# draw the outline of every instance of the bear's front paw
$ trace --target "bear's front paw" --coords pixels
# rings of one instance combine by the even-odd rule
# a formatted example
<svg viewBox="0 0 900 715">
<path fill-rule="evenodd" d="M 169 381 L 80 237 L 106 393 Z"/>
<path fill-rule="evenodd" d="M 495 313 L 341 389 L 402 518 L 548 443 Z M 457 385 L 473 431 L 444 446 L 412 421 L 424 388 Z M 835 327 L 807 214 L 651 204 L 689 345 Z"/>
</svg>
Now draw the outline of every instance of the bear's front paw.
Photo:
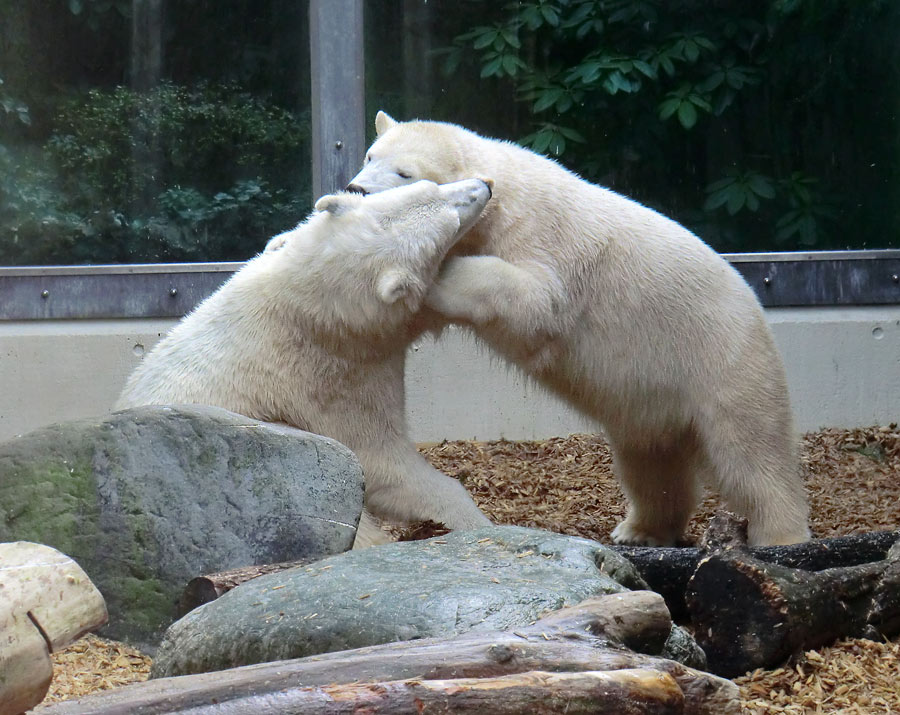
<svg viewBox="0 0 900 715">
<path fill-rule="evenodd" d="M 425 300 L 425 305 L 432 310 L 447 318 L 455 320 L 464 320 L 468 318 L 468 312 L 466 308 L 459 299 L 453 288 L 442 282 L 438 281 L 430 288 Z"/>
<path fill-rule="evenodd" d="M 675 546 L 678 536 L 673 537 L 650 532 L 650 531 L 638 527 L 626 519 L 617 526 L 613 531 L 611 536 L 614 543 L 622 545 L 659 547 L 664 546 Z"/>
<path fill-rule="evenodd" d="M 476 323 L 485 322 L 488 318 L 488 307 L 485 300 L 478 296 L 480 292 L 474 282 L 466 273 L 468 268 L 458 259 L 448 261 L 428 292 L 425 301 L 427 307 L 452 320 Z"/>
</svg>

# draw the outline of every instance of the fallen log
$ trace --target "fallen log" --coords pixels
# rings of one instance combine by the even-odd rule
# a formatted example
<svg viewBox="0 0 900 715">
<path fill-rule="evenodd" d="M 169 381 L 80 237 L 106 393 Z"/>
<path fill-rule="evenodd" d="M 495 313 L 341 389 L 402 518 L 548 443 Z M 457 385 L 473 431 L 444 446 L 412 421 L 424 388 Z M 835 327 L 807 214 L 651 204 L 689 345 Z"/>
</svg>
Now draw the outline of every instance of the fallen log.
<svg viewBox="0 0 900 715">
<path fill-rule="evenodd" d="M 900 631 L 900 542 L 894 543 L 880 561 L 814 571 L 766 562 L 756 557 L 746 545 L 746 522 L 727 515 L 717 515 L 712 521 L 701 546 L 705 552 L 686 588 L 686 603 L 698 641 L 707 654 L 710 669 L 719 675 L 733 677 L 756 668 L 776 665 L 798 651 L 815 648 L 843 637 L 861 637 L 877 639 Z"/>
<path fill-rule="evenodd" d="M 260 576 L 312 563 L 315 559 L 305 559 L 296 561 L 247 566 L 220 572 L 198 576 L 189 581 L 181 595 L 176 610 L 179 619 L 195 608 L 214 600 L 233 588 L 245 582 Z"/>
<path fill-rule="evenodd" d="M 672 715 L 684 713 L 684 695 L 670 675 L 651 670 L 619 670 L 611 672 L 558 673 L 532 672 L 498 677 L 443 680 L 410 680 L 368 684 L 355 683 L 289 689 L 276 694 L 258 695 L 192 709 L 192 715 L 219 715 L 247 713 L 290 713 L 294 715 L 342 715 L 351 712 L 373 715 L 419 715 L 424 712 L 484 715 L 550 715 L 562 713 L 569 715 Z"/>
<path fill-rule="evenodd" d="M 900 531 L 882 531 L 847 536 L 812 540 L 804 543 L 781 546 L 751 547 L 747 551 L 751 556 L 761 561 L 791 568 L 812 571 L 853 566 L 884 560 L 892 545 L 900 541 Z M 704 554 L 701 548 L 611 546 L 617 552 L 631 561 L 652 590 L 663 595 L 674 619 L 678 621 L 688 618 L 687 608 L 684 598 L 688 583 Z"/>
<path fill-rule="evenodd" d="M 51 653 L 69 644 L 84 634 L 106 623 L 108 617 L 104 600 L 85 573 L 73 560 L 51 547 L 28 542 L 0 543 L 0 715 L 17 714 L 37 705 L 45 696 L 52 678 Z"/>
<path fill-rule="evenodd" d="M 379 688 L 387 682 L 412 679 L 425 681 L 496 678 L 535 671 L 562 673 L 603 672 L 613 674 L 624 670 L 651 671 L 672 678 L 683 695 L 683 712 L 722 715 L 740 712 L 737 687 L 729 681 L 659 657 L 631 652 L 623 646 L 628 643 L 662 647 L 672 625 L 662 597 L 652 592 L 636 591 L 594 598 L 551 614 L 515 632 L 466 633 L 451 639 L 426 639 L 395 643 L 202 674 L 152 680 L 86 698 L 60 703 L 44 710 L 47 715 L 107 715 L 140 712 L 144 715 L 198 708 L 218 707 L 197 712 L 238 712 L 241 699 L 271 696 L 272 707 L 263 707 L 260 699 L 247 712 L 288 712 L 290 708 L 279 704 L 286 690 L 352 683 L 377 683 Z M 484 706 L 482 713 L 508 712 Z M 617 712 L 630 712 L 622 704 Z M 536 712 L 532 708 L 517 712 Z"/>
</svg>

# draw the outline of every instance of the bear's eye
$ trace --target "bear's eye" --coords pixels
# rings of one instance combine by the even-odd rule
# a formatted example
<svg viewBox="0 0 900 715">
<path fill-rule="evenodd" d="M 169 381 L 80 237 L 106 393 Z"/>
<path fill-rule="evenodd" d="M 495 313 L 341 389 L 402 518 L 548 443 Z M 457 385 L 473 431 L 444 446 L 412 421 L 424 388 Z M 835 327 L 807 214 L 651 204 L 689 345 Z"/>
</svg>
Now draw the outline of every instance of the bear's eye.
<svg viewBox="0 0 900 715">
<path fill-rule="evenodd" d="M 411 174 L 401 171 L 396 171 L 397 175 L 403 179 L 408 179 L 412 178 Z"/>
<path fill-rule="evenodd" d="M 365 163 L 370 163 L 372 159 L 370 154 L 367 154 L 365 158 Z"/>
</svg>

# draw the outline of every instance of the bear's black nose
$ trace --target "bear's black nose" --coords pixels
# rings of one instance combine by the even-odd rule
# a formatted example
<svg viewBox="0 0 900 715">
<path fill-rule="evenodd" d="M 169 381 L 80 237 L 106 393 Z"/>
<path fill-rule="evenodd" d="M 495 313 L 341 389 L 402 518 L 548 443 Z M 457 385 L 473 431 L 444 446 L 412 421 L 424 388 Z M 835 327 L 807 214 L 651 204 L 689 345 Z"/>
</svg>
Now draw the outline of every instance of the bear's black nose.
<svg viewBox="0 0 900 715">
<path fill-rule="evenodd" d="M 362 187 L 356 184 L 351 183 L 346 187 L 345 191 L 353 193 L 358 193 L 366 196 L 369 192 Z"/>
</svg>

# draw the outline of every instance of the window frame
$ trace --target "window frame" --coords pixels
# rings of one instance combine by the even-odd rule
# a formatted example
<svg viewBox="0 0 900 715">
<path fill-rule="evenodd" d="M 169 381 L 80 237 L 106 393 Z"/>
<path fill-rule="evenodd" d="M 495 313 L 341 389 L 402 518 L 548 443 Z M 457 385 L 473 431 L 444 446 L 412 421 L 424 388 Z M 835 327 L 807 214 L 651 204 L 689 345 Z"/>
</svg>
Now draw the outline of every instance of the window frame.
<svg viewBox="0 0 900 715">
<path fill-rule="evenodd" d="M 137 318 L 178 318 L 189 311 L 238 270 L 243 263 L 182 263 L 66 266 L 0 267 L 0 321 L 66 319 Z M 343 188 L 359 167 L 365 151 L 365 89 L 363 0 L 310 0 L 311 103 L 312 111 L 312 173 L 314 198 Z M 722 254 L 743 275 L 766 307 L 900 305 L 900 249 L 857 251 Z"/>
</svg>

